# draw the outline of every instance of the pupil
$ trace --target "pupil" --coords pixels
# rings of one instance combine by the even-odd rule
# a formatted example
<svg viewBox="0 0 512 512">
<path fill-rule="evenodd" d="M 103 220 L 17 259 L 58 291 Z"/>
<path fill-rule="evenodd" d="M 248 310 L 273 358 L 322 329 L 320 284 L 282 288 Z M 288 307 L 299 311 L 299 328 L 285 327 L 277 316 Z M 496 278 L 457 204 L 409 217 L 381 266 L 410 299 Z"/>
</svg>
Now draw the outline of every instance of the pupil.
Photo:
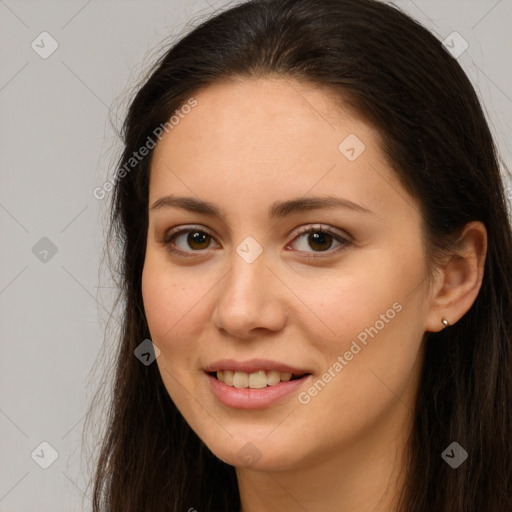
<svg viewBox="0 0 512 512">
<path fill-rule="evenodd" d="M 312 248 L 316 248 L 320 251 L 323 251 L 329 249 L 332 242 L 332 235 L 326 233 L 320 232 L 316 232 L 309 235 L 309 242 Z M 327 247 L 323 247 L 321 246 L 327 244 Z"/>
<path fill-rule="evenodd" d="M 199 232 L 190 232 L 187 237 L 188 239 L 187 241 L 192 248 L 194 248 L 194 243 L 195 244 L 199 244 L 200 245 L 205 243 L 206 241 L 206 247 L 208 244 L 208 240 L 209 236 L 205 233 Z M 200 249 L 205 247 L 195 247 Z"/>
<path fill-rule="evenodd" d="M 332 243 L 332 235 L 322 232 L 315 232 L 309 234 L 309 242 L 312 248 L 314 248 L 320 251 L 324 251 L 329 249 Z M 208 245 L 209 239 L 209 235 L 205 233 L 196 231 L 197 232 L 191 232 L 187 235 L 189 246 L 194 247 L 195 244 L 197 244 L 195 248 L 203 249 L 205 244 Z M 201 247 L 197 247 L 198 244 Z"/>
</svg>

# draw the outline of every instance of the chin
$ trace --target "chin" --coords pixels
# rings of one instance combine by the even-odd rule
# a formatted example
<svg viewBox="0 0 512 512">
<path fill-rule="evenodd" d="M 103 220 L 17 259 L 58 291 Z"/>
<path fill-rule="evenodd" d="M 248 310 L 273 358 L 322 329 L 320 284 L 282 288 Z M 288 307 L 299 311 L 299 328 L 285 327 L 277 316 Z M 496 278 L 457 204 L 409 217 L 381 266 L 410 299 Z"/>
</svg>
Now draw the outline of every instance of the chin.
<svg viewBox="0 0 512 512">
<path fill-rule="evenodd" d="M 217 446 L 207 445 L 214 455 L 222 461 L 239 469 L 252 469 L 258 471 L 278 471 L 296 468 L 300 465 L 298 458 L 297 450 L 292 447 L 285 447 L 279 440 L 272 442 L 268 440 L 247 437 L 242 440 L 240 439 L 234 440 L 225 446 Z"/>
</svg>

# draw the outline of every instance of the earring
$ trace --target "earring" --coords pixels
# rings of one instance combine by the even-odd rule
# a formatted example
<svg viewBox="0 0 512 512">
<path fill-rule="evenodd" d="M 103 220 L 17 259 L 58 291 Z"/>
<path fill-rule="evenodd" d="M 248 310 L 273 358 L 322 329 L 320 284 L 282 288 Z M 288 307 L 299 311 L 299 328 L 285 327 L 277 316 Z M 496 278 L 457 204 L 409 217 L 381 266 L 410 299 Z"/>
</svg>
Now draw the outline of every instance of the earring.
<svg viewBox="0 0 512 512">
<path fill-rule="evenodd" d="M 451 325 L 446 318 L 447 317 L 443 317 L 441 321 L 445 327 L 449 326 Z"/>
</svg>

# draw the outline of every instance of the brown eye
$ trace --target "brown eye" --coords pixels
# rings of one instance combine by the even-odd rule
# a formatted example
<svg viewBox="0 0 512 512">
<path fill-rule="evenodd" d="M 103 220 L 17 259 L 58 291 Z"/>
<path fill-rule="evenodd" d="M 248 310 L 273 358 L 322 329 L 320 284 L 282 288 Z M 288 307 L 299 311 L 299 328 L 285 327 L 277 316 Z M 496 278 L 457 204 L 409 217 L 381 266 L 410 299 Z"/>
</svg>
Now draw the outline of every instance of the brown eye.
<svg viewBox="0 0 512 512">
<path fill-rule="evenodd" d="M 294 246 L 295 249 L 302 253 L 304 258 L 316 258 L 327 257 L 338 252 L 351 244 L 350 240 L 339 234 L 321 226 L 309 226 L 301 229 L 298 236 L 288 246 Z M 321 253 L 323 252 L 327 253 L 324 255 L 314 253 Z"/>
<path fill-rule="evenodd" d="M 211 239 L 210 235 L 200 231 L 192 231 L 188 233 L 186 241 L 190 248 L 199 250 L 207 248 Z"/>
<path fill-rule="evenodd" d="M 313 232 L 309 232 L 307 240 L 310 247 L 319 251 L 323 251 L 328 250 L 331 246 L 334 238 L 331 234 L 324 232 L 318 231 Z"/>
<path fill-rule="evenodd" d="M 169 251 L 186 256 L 192 256 L 196 253 L 201 252 L 209 248 L 213 239 L 212 235 L 201 229 L 188 228 L 169 233 L 167 237 L 163 241 L 163 245 L 167 247 Z"/>
</svg>

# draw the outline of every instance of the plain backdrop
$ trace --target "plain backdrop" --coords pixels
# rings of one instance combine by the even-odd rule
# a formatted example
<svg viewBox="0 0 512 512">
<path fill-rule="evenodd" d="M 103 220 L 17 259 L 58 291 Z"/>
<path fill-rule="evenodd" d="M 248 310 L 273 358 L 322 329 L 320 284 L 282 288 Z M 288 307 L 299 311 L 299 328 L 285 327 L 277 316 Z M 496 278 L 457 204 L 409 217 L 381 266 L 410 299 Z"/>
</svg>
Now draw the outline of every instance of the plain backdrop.
<svg viewBox="0 0 512 512">
<path fill-rule="evenodd" d="M 0 230 L 0 314 L 0 512 L 59 512 L 90 509 L 90 489 L 86 490 L 87 464 L 81 454 L 81 438 L 85 412 L 99 380 L 94 371 L 102 363 L 99 350 L 103 343 L 105 324 L 112 309 L 112 289 L 100 266 L 104 237 L 105 200 L 95 199 L 93 190 L 104 183 L 121 148 L 111 127 L 111 118 L 119 127 L 132 89 L 163 39 L 180 34 L 229 3 L 215 0 L 41 1 L 0 0 Z M 484 105 L 504 163 L 509 169 L 512 165 L 510 136 L 512 132 L 511 0 L 399 0 L 393 2 L 429 28 L 443 41 L 456 31 L 469 47 L 457 58 L 476 88 Z"/>
</svg>

